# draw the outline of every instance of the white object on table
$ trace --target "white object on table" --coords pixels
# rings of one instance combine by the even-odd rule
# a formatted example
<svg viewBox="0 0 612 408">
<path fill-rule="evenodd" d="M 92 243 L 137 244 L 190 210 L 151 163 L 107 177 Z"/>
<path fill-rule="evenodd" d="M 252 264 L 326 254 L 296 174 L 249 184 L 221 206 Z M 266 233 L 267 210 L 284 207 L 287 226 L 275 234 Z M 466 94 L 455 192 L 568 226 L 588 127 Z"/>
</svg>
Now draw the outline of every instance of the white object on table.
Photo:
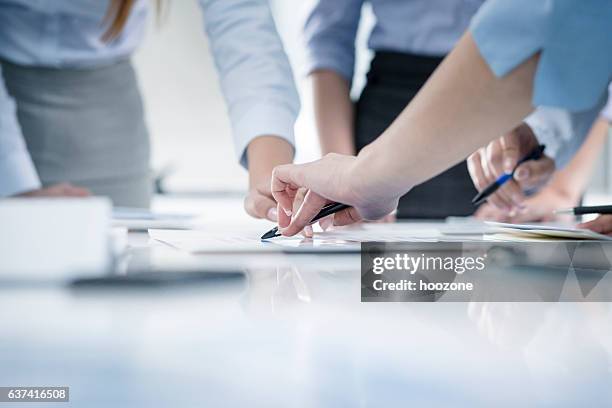
<svg viewBox="0 0 612 408">
<path fill-rule="evenodd" d="M 110 266 L 112 260 L 109 235 L 109 229 L 111 214 L 111 202 L 104 198 L 66 199 L 15 198 L 0 201 L 0 280 L 54 280 L 95 275 L 106 272 Z"/>
</svg>

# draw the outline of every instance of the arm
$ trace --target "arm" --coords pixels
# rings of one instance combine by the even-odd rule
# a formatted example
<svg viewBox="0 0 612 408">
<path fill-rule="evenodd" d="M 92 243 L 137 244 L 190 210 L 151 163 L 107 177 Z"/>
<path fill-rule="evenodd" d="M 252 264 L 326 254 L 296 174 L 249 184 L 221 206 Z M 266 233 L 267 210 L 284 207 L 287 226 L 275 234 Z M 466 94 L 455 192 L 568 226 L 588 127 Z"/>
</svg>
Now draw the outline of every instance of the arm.
<svg viewBox="0 0 612 408">
<path fill-rule="evenodd" d="M 2 74 L 2 68 L 0 64 L 0 196 L 8 196 L 33 190 L 40 188 L 40 182 L 35 168 L 26 147 L 16 115 L 16 106 L 14 101 L 7 91 L 4 82 Z"/>
<path fill-rule="evenodd" d="M 303 165 L 281 166 L 274 170 L 272 189 L 281 209 L 290 209 L 293 191 L 300 186 L 310 190 L 298 212 L 290 216 L 279 210 L 279 224 L 284 235 L 292 235 L 299 231 L 327 201 L 339 201 L 353 206 L 335 217 L 338 223 L 346 223 L 362 218 L 379 218 L 392 210 L 401 194 L 459 161 L 481 146 L 516 127 L 533 109 L 531 104 L 557 106 L 576 111 L 588 109 L 594 105 L 609 82 L 610 75 L 609 54 L 592 52 L 598 49 L 608 49 L 612 42 L 612 26 L 608 23 L 612 8 L 601 7 L 603 2 L 589 3 L 545 2 L 490 0 L 479 11 L 471 27 L 410 104 L 387 130 L 373 143 L 362 150 L 357 158 L 331 154 L 319 161 Z M 582 58 L 567 60 L 567 51 L 574 52 Z M 602 48 L 584 47 L 590 43 Z"/>
<path fill-rule="evenodd" d="M 389 128 L 374 142 L 362 150 L 357 158 L 337 155 L 329 155 L 317 162 L 293 166 L 281 166 L 275 169 L 272 185 L 273 193 L 281 208 L 289 210 L 292 204 L 292 187 L 305 187 L 310 190 L 301 208 L 292 218 L 279 210 L 279 224 L 284 235 L 293 235 L 301 230 L 328 200 L 346 203 L 354 207 L 336 215 L 336 224 L 347 223 L 364 217 L 373 219 L 382 217 L 394 209 L 400 196 L 408 190 L 460 161 L 481 146 L 513 128 L 533 110 L 531 103 L 534 75 L 539 57 L 535 54 L 504 77 L 496 77 L 478 51 L 471 34 L 467 33 L 428 81 L 418 95 Z"/>
<path fill-rule="evenodd" d="M 332 70 L 317 70 L 311 74 L 313 90 L 314 108 L 315 117 L 322 154 L 337 153 L 348 155 L 356 155 L 356 150 L 354 139 L 354 119 L 353 104 L 350 98 L 350 86 L 348 81 Z"/>
<path fill-rule="evenodd" d="M 333 152 L 351 155 L 355 154 L 353 120 L 353 105 L 349 95 L 355 66 L 355 39 L 361 15 L 363 0 L 318 0 L 307 18 L 304 30 L 304 35 L 308 57 L 307 69 L 312 81 L 315 117 L 322 153 L 325 154 Z"/>
<path fill-rule="evenodd" d="M 529 125 L 540 142 L 546 144 L 548 154 L 553 157 L 557 168 L 564 168 L 570 161 L 587 138 L 592 126 L 596 119 L 604 104 L 606 99 L 602 98 L 594 107 L 585 111 L 577 112 L 571 112 L 563 109 L 544 107 L 538 107 L 535 112 L 525 119 L 525 123 Z"/>
<path fill-rule="evenodd" d="M 533 204 L 533 199 L 526 200 L 525 191 L 536 191 L 549 182 L 556 168 L 563 168 L 583 143 L 605 100 L 604 94 L 600 100 L 594 107 L 585 111 L 573 112 L 558 108 L 540 107 L 525 119 L 524 123 L 508 134 L 480 149 L 468 158 L 468 169 L 477 189 L 481 191 L 503 174 L 511 172 L 520 158 L 526 155 L 539 144 L 546 144 L 545 156 L 539 160 L 526 162 L 517 167 L 513 178 L 487 199 L 489 206 L 478 211 L 479 214 L 502 219 L 517 217 L 510 216 L 525 209 L 528 201 Z"/>
<path fill-rule="evenodd" d="M 568 206 L 577 205 L 585 191 L 594 169 L 594 166 L 603 147 L 608 134 L 609 124 L 605 119 L 600 119 L 595 122 L 590 131 L 585 142 L 581 147 L 578 152 L 566 167 L 555 173 L 551 182 L 546 188 L 546 190 L 554 190 L 559 195 L 565 199 Z"/>
<path fill-rule="evenodd" d="M 66 183 L 62 183 L 42 188 L 38 175 L 26 146 L 17 117 L 15 102 L 6 89 L 2 73 L 2 67 L 0 64 L 0 197 L 17 195 L 27 197 L 59 197 L 63 196 L 82 197 L 90 195 L 88 190 Z"/>
<path fill-rule="evenodd" d="M 578 225 L 578 227 L 587 228 L 599 233 L 608 234 L 612 234 L 612 215 L 601 215 L 594 220 Z M 612 122 L 612 83 L 610 86 L 610 98 L 607 106 L 602 113 L 602 119 L 598 122 L 602 133 L 609 134 L 611 129 L 610 125 Z"/>
<path fill-rule="evenodd" d="M 250 181 L 250 193 L 245 202 L 245 207 L 250 214 L 259 218 L 267 218 L 274 202 L 269 189 L 269 181 L 274 164 L 289 163 L 293 160 L 294 125 L 299 109 L 299 101 L 290 65 L 277 32 L 267 0 L 199 0 L 204 12 L 204 20 L 212 51 L 219 74 L 222 90 L 227 104 L 233 132 L 236 152 L 240 163 L 249 169 Z"/>
<path fill-rule="evenodd" d="M 553 211 L 560 208 L 568 208 L 578 205 L 581 197 L 584 193 L 598 157 L 605 142 L 609 126 L 607 121 L 603 118 L 596 121 L 579 151 L 564 169 L 555 172 L 549 184 L 536 194 L 526 199 L 524 203 L 524 210 L 513 214 L 509 214 L 495 209 L 489 205 L 483 206 L 476 214 L 477 218 L 519 223 L 533 221 L 551 221 L 555 218 Z"/>
</svg>

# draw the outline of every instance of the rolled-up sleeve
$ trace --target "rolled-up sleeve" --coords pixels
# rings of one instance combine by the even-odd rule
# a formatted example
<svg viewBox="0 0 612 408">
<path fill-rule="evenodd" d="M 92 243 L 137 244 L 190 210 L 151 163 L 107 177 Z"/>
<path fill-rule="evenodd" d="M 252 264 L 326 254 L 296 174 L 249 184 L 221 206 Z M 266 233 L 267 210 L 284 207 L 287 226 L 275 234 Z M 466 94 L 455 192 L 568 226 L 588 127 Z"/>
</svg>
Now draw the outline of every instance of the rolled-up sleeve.
<svg viewBox="0 0 612 408">
<path fill-rule="evenodd" d="M 355 41 L 361 15 L 361 11 L 364 0 L 317 0 L 307 18 L 304 28 L 304 40 L 306 47 L 307 58 L 306 67 L 306 75 L 318 69 L 328 69 L 336 72 L 351 83 L 353 78 L 355 61 Z"/>
<path fill-rule="evenodd" d="M 473 18 L 470 30 L 480 52 L 496 76 L 504 76 L 538 51 L 540 56 L 534 80 L 533 106 L 550 106 L 576 111 L 583 111 L 593 107 L 605 91 L 612 75 L 612 3 L 608 0 L 577 1 L 573 0 L 488 0 Z"/>
<path fill-rule="evenodd" d="M 7 92 L 2 74 L 2 68 L 0 64 L 0 198 L 35 189 L 40 188 L 40 181 L 31 158 L 26 147 L 16 115 L 16 107 L 14 101 Z"/>
<path fill-rule="evenodd" d="M 241 164 L 247 167 L 246 149 L 249 143 L 258 136 L 271 135 L 281 137 L 294 146 L 294 125 L 300 108 L 299 99 L 295 85 L 292 71 L 274 22 L 272 14 L 267 0 L 199 0 L 203 10 L 206 31 L 209 37 L 211 49 L 220 78 L 222 91 L 227 104 L 233 132 L 236 153 Z"/>
</svg>

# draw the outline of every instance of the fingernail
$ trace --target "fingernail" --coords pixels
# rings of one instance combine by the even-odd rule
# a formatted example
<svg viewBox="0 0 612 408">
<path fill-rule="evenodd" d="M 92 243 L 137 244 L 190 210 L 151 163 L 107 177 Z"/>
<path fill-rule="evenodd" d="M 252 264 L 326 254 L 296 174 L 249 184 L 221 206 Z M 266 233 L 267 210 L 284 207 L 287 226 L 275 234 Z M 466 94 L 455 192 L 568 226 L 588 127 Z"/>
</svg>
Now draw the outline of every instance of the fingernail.
<svg viewBox="0 0 612 408">
<path fill-rule="evenodd" d="M 509 173 L 513 171 L 514 165 L 514 161 L 511 159 L 506 159 L 504 162 L 504 167 L 505 171 Z"/>
<path fill-rule="evenodd" d="M 523 180 L 529 177 L 529 172 L 527 169 L 521 168 L 519 169 L 518 169 L 515 175 L 517 180 Z"/>
<path fill-rule="evenodd" d="M 310 238 L 314 237 L 313 236 L 313 230 L 312 226 L 309 225 L 304 228 L 305 235 Z"/>
<path fill-rule="evenodd" d="M 277 209 L 273 207 L 269 209 L 267 214 L 267 218 L 272 221 L 277 221 L 278 219 L 278 214 Z"/>
</svg>

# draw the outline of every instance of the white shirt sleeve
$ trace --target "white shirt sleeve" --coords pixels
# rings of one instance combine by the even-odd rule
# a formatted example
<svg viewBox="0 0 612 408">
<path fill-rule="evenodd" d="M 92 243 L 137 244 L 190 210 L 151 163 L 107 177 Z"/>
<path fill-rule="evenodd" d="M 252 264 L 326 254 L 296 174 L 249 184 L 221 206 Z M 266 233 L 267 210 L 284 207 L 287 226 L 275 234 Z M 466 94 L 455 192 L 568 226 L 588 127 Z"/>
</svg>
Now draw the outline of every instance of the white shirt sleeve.
<svg viewBox="0 0 612 408">
<path fill-rule="evenodd" d="M 280 136 L 294 146 L 294 125 L 300 108 L 299 99 L 295 85 L 292 71 L 276 28 L 270 8 L 267 0 L 199 0 L 203 10 L 205 27 L 210 41 L 212 53 L 219 73 L 222 90 L 227 104 L 234 138 L 237 157 L 241 164 L 246 167 L 247 163 L 245 151 L 248 145 L 255 137 L 266 135 Z"/>
<path fill-rule="evenodd" d="M 534 133 L 539 142 L 546 145 L 545 154 L 554 159 L 558 170 L 566 166 L 580 148 L 587 137 L 593 123 L 597 118 L 607 98 L 602 98 L 593 108 L 585 111 L 573 112 L 559 108 L 539 107 L 529 116 L 525 119 L 525 123 L 529 125 Z"/>
<path fill-rule="evenodd" d="M 31 158 L 27 150 L 16 115 L 16 107 L 15 102 L 6 89 L 2 73 L 2 68 L 0 64 L 0 197 L 13 195 L 19 193 L 35 189 L 40 188 L 40 181 Z"/>
<path fill-rule="evenodd" d="M 601 113 L 601 116 L 607 120 L 611 123 L 612 123 L 612 82 L 609 86 L 609 94 L 607 103 Z"/>
</svg>

